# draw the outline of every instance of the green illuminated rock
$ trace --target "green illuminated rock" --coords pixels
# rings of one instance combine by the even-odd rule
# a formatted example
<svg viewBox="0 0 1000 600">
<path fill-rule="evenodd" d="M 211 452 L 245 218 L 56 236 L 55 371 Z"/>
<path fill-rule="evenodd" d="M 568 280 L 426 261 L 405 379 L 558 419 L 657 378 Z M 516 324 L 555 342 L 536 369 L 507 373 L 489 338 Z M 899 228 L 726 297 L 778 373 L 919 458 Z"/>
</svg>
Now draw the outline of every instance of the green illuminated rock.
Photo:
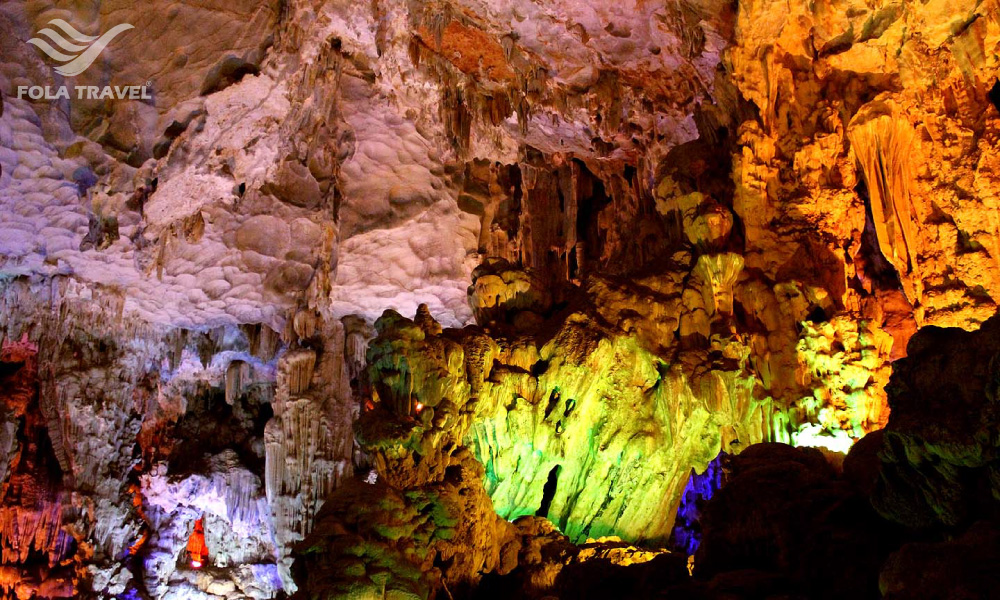
<svg viewBox="0 0 1000 600">
<path fill-rule="evenodd" d="M 443 477 L 440 455 L 466 446 L 485 468 L 484 484 L 499 516 L 509 519 L 535 514 L 546 517 L 573 541 L 613 534 L 634 542 L 667 543 L 678 501 L 691 469 L 701 470 L 720 452 L 768 438 L 771 419 L 770 399 L 759 400 L 759 381 L 748 368 L 749 349 L 736 335 L 715 333 L 678 343 L 676 331 L 688 308 L 682 308 L 683 280 L 661 277 L 637 284 L 593 278 L 578 309 L 551 321 L 537 331 L 493 336 L 478 328 L 443 331 L 420 313 L 414 322 L 388 310 L 376 324 L 379 335 L 370 345 L 368 375 L 380 406 L 359 424 L 359 439 L 389 482 L 403 487 Z M 715 320 L 732 310 L 732 293 L 719 288 L 731 284 L 729 275 L 709 290 L 696 290 L 698 295 L 723 296 L 711 305 Z M 413 416 L 412 427 L 401 433 L 385 431 L 386 421 Z"/>
<path fill-rule="evenodd" d="M 400 600 L 427 598 L 444 585 L 455 587 L 475 585 L 484 572 L 508 573 L 515 565 L 520 543 L 513 526 L 497 516 L 481 486 L 482 468 L 465 450 L 443 461 L 447 472 L 443 479 L 402 490 L 380 480 L 368 483 L 352 478 L 328 499 L 317 518 L 314 530 L 298 548 L 295 566 L 304 597 L 317 599 L 350 598 L 389 598 Z"/>
<path fill-rule="evenodd" d="M 825 447 L 845 453 L 857 439 L 884 426 L 889 415 L 883 387 L 890 374 L 889 354 L 893 343 L 892 337 L 866 321 L 857 321 L 847 316 L 839 316 L 830 320 L 816 323 L 804 321 L 796 349 L 801 383 L 808 392 L 793 404 L 790 413 L 794 426 L 789 440 L 797 445 Z"/>
</svg>

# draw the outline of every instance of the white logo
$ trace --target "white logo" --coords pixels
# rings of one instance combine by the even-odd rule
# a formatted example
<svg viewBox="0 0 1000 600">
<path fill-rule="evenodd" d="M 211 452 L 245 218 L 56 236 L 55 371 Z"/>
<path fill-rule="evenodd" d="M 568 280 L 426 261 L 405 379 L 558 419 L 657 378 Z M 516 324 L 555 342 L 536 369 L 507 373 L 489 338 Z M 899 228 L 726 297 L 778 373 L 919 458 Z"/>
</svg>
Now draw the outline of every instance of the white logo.
<svg viewBox="0 0 1000 600">
<path fill-rule="evenodd" d="M 87 69 L 110 42 L 122 32 L 135 27 L 131 24 L 123 23 L 114 27 L 99 38 L 82 34 L 66 21 L 57 18 L 52 20 L 47 24 L 56 28 L 47 27 L 38 32 L 38 36 L 45 36 L 66 53 L 58 50 L 45 40 L 39 37 L 29 39 L 28 43 L 36 46 L 52 59 L 65 64 L 54 68 L 59 74 L 69 77 L 78 75 Z"/>
</svg>

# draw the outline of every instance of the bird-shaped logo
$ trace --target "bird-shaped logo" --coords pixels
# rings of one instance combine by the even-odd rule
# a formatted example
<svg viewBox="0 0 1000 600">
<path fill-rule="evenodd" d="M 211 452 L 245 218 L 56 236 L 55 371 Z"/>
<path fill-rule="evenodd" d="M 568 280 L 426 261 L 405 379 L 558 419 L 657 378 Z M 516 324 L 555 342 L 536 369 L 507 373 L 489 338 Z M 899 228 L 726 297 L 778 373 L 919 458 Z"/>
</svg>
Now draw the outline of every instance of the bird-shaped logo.
<svg viewBox="0 0 1000 600">
<path fill-rule="evenodd" d="M 135 27 L 127 23 L 117 25 L 99 37 L 82 34 L 66 21 L 58 18 L 49 21 L 48 26 L 37 33 L 39 37 L 29 38 L 28 43 L 36 46 L 52 59 L 63 64 L 54 68 L 57 72 L 66 77 L 79 75 L 91 65 L 110 42 L 121 33 Z"/>
</svg>

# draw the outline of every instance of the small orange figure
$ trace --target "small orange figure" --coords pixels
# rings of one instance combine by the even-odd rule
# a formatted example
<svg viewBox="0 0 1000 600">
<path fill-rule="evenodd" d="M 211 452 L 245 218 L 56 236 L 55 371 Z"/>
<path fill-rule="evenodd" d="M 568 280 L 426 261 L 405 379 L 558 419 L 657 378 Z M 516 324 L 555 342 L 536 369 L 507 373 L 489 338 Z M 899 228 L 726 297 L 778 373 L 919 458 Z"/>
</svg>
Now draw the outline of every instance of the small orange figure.
<svg viewBox="0 0 1000 600">
<path fill-rule="evenodd" d="M 187 550 L 192 568 L 199 569 L 203 566 L 208 557 L 208 549 L 205 543 L 203 521 L 200 517 L 195 524 L 194 530 L 189 538 L 187 546 Z"/>
</svg>

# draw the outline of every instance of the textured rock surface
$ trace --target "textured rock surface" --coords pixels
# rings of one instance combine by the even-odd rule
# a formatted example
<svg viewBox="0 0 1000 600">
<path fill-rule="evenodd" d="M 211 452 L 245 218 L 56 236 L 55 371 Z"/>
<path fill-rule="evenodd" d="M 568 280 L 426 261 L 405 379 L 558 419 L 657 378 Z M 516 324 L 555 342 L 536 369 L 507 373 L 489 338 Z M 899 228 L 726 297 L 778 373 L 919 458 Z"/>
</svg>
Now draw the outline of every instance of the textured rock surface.
<svg viewBox="0 0 1000 600">
<path fill-rule="evenodd" d="M 807 597 L 951 598 L 992 596 L 996 581 L 990 565 L 996 554 L 996 520 L 1000 503 L 996 487 L 996 390 L 997 320 L 994 316 L 976 332 L 932 327 L 919 331 L 910 341 L 907 357 L 896 362 L 888 388 L 892 411 L 885 429 L 868 435 L 853 447 L 843 463 L 842 475 L 815 450 L 771 444 L 750 447 L 724 465 L 723 483 L 702 508 L 699 521 L 703 539 L 695 558 L 695 575 L 710 592 L 724 583 L 740 593 L 778 593 Z"/>
<path fill-rule="evenodd" d="M 1000 322 L 994 317 L 975 332 L 930 328 L 920 332 L 911 340 L 907 358 L 897 361 L 888 389 L 893 412 L 884 433 L 883 464 L 873 497 L 877 509 L 888 518 L 912 526 L 936 529 L 966 526 L 973 520 L 994 515 L 1000 500 L 997 471 L 1000 467 L 997 434 L 1000 430 L 1000 399 L 997 395 L 997 357 L 1000 351 Z"/>
<path fill-rule="evenodd" d="M 998 535 L 996 523 L 982 522 L 972 527 L 968 532 L 956 540 L 936 543 L 914 543 L 905 545 L 888 559 L 881 573 L 880 586 L 884 598 L 899 600 L 910 598 L 987 597 L 994 593 L 998 583 L 995 570 L 991 567 L 997 562 Z"/>
<path fill-rule="evenodd" d="M 330 497 L 316 521 L 316 529 L 301 547 L 301 559 L 296 564 L 305 597 L 330 597 L 363 598 L 383 595 L 394 598 L 424 598 L 433 590 L 450 588 L 456 591 L 467 590 L 476 584 L 483 573 L 506 572 L 514 567 L 519 544 L 511 525 L 496 515 L 481 485 L 482 466 L 467 453 L 458 453 L 443 460 L 443 477 L 421 482 L 404 491 L 393 488 L 383 480 L 370 483 L 354 480 L 342 487 Z"/>
<path fill-rule="evenodd" d="M 505 576 L 494 576 L 484 580 L 474 597 L 481 598 L 531 598 L 558 597 L 596 599 L 610 596 L 631 599 L 654 597 L 666 589 L 683 586 L 689 580 L 685 556 L 662 551 L 638 548 L 613 537 L 587 541 L 578 545 L 573 544 L 547 521 L 536 517 L 524 517 L 514 523 L 521 540 L 517 569 Z"/>
<path fill-rule="evenodd" d="M 846 306 L 887 293 L 882 276 L 897 277 L 917 323 L 971 327 L 993 314 L 995 287 L 991 274 L 989 240 L 995 238 L 995 168 L 990 139 L 996 136 L 997 115 L 986 96 L 995 76 L 996 3 L 948 3 L 933 2 L 815 8 L 804 2 L 778 8 L 767 3 L 741 3 L 736 41 L 730 54 L 736 86 L 759 109 L 760 122 L 742 124 L 738 133 L 743 151 L 734 163 L 735 210 L 745 218 L 748 264 L 773 274 L 796 267 L 790 259 L 803 250 L 812 254 L 818 280 Z M 845 266 L 834 268 L 834 258 L 846 254 Z"/>
<path fill-rule="evenodd" d="M 608 588 L 645 598 L 679 585 L 677 595 L 806 594 L 814 578 L 838 579 L 829 592 L 871 594 L 880 568 L 886 594 L 917 594 L 905 571 L 935 551 L 959 561 L 968 548 L 991 542 L 997 487 L 992 358 L 997 297 L 1000 8 L 996 0 L 874 2 L 686 0 L 674 3 L 505 0 L 206 2 L 152 0 L 144 3 L 0 1 L 0 597 L 257 598 L 328 593 L 471 596 L 494 584 L 512 596 L 597 595 Z M 666 545 L 691 472 L 701 473 L 722 450 L 745 462 L 680 531 L 707 533 L 698 582 L 677 582 L 683 558 L 628 545 Z M 131 23 L 84 73 L 68 78 L 28 40 L 59 18 L 90 36 Z M 18 98 L 19 86 L 146 85 L 150 99 Z M 884 569 L 869 534 L 868 495 L 881 515 L 914 535 Z M 839 476 L 809 453 L 743 449 L 762 440 L 845 451 L 862 438 Z M 208 555 L 200 571 L 184 555 L 196 521 L 204 526 Z M 730 507 L 739 552 L 727 555 L 725 525 L 711 505 Z M 927 327 L 976 328 L 970 337 Z M 362 557 L 333 566 L 322 555 Z M 778 509 L 746 508 L 746 497 Z M 585 540 L 619 534 L 625 542 Z"/>
<path fill-rule="evenodd" d="M 745 571 L 758 571 L 757 579 L 770 577 L 781 581 L 780 591 L 795 597 L 837 598 L 878 598 L 878 568 L 894 546 L 897 534 L 890 524 L 881 521 L 865 497 L 841 477 L 817 449 L 793 448 L 778 444 L 765 444 L 751 447 L 730 461 L 728 482 L 710 499 L 703 516 L 703 539 L 695 558 L 695 568 L 698 578 L 715 579 L 716 586 L 725 578 L 751 589 L 755 578 Z"/>
<path fill-rule="evenodd" d="M 389 312 L 375 323 L 379 334 L 369 346 L 369 373 L 379 405 L 361 424 L 377 419 L 418 418 L 393 437 L 422 459 L 389 451 L 375 458 L 381 472 L 405 461 L 419 471 L 440 469 L 433 457 L 465 444 L 486 468 L 485 486 L 500 516 L 512 519 L 529 514 L 545 515 L 573 540 L 611 535 L 657 543 L 666 543 L 686 475 L 692 466 L 703 471 L 712 458 L 735 443 L 759 441 L 770 436 L 770 405 L 753 399 L 756 381 L 746 370 L 747 349 L 734 339 L 718 339 L 714 347 L 672 353 L 673 365 L 666 362 L 661 340 L 648 340 L 660 354 L 585 309 L 545 323 L 546 334 L 493 338 L 476 329 L 444 332 L 426 313 L 418 312 L 414 322 Z M 672 338 L 682 306 L 676 302 L 658 304 L 655 298 L 634 288 L 632 301 L 649 309 L 650 332 L 661 326 Z M 608 310 L 628 311 L 631 305 L 607 303 L 598 294 L 610 294 L 610 281 L 595 282 L 592 299 Z M 382 445 L 381 438 L 361 429 L 362 445 Z M 409 485 L 409 479 L 393 480 L 393 484 Z"/>
</svg>

